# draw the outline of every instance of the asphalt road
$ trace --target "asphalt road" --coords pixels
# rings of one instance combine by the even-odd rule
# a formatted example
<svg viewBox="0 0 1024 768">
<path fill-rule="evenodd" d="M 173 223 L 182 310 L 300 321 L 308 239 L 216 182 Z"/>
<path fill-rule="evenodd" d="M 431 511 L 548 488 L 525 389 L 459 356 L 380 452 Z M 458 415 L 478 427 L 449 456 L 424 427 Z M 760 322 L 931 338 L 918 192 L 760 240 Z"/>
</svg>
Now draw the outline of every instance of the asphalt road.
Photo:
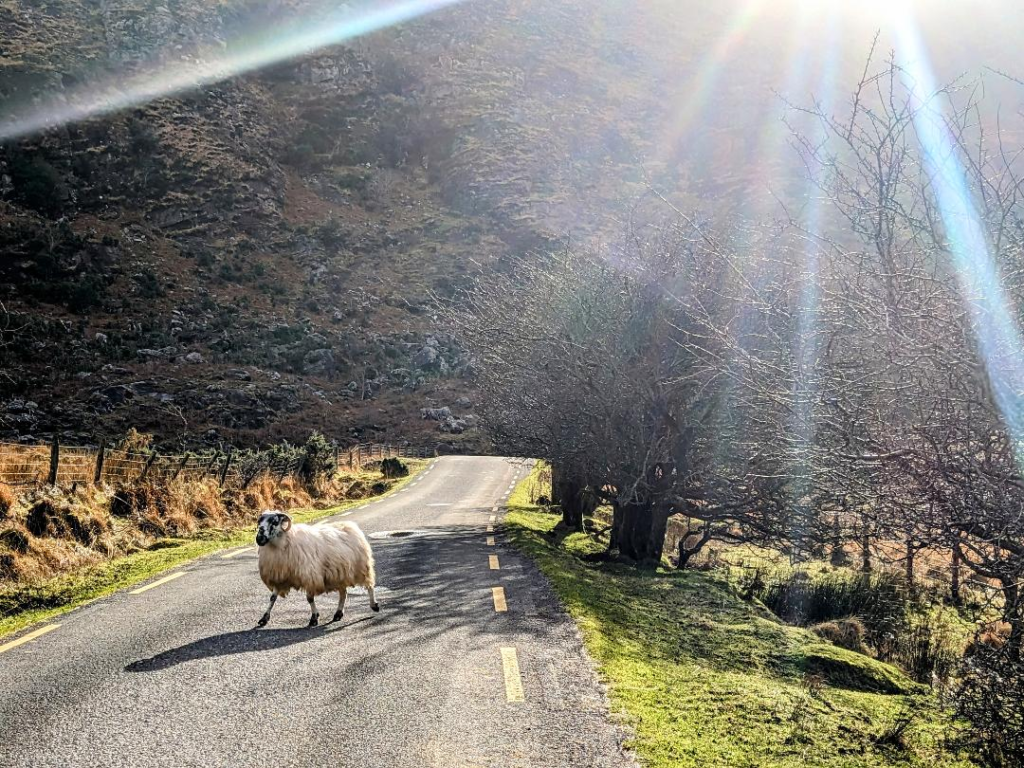
<svg viewBox="0 0 1024 768">
<path fill-rule="evenodd" d="M 633 765 L 620 748 L 621 732 L 607 717 L 606 702 L 575 628 L 533 565 L 501 542 L 500 507 L 513 483 L 527 471 L 523 464 L 500 458 L 452 457 L 437 459 L 415 483 L 393 496 L 347 514 L 370 535 L 377 563 L 379 614 L 371 613 L 366 594 L 351 594 L 342 621 L 307 630 L 308 606 L 302 594 L 279 600 L 267 629 L 253 629 L 269 597 L 258 576 L 255 549 L 212 555 L 176 570 L 182 574 L 141 593 L 122 592 L 56 619 L 57 628 L 0 654 L 0 766 L 175 766 L 289 766 L 499 768 L 579 766 L 589 768 Z M 321 616 L 332 616 L 335 599 L 328 595 L 318 600 Z M 507 611 L 499 612 L 494 587 L 503 588 Z M 496 533 L 486 531 L 492 514 L 498 517 Z"/>
</svg>

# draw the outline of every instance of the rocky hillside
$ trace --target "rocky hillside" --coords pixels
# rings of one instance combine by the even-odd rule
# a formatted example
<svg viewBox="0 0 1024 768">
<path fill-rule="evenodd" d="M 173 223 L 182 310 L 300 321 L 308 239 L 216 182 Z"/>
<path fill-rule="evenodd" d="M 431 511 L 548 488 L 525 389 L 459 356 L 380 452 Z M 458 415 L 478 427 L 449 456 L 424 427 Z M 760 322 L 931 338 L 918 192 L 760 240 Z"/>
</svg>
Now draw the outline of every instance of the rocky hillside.
<svg viewBox="0 0 1024 768">
<path fill-rule="evenodd" d="M 298 440 L 315 427 L 340 440 L 475 441 L 471 361 L 451 346 L 432 318 L 433 300 L 450 296 L 477 270 L 491 268 L 512 255 L 592 235 L 617 220 L 651 180 L 687 206 L 731 199 L 756 185 L 770 164 L 747 162 L 760 148 L 749 122 L 770 122 L 779 104 L 766 74 L 780 69 L 785 52 L 768 45 L 785 19 L 775 18 L 736 67 L 748 73 L 741 86 L 714 56 L 735 23 L 736 2 L 682 14 L 674 1 L 593 4 L 584 0 L 493 0 L 461 4 L 363 38 L 91 120 L 69 122 L 0 146 L 0 438 L 40 439 L 58 431 L 68 441 L 93 441 L 134 427 L 155 433 L 166 443 Z M 153 82 L 194 62 L 194 51 L 232 50 L 242 21 L 252 27 L 254 10 L 241 0 L 0 0 L 0 100 L 6 117 L 48 100 L 71 103 L 97 83 L 154 71 Z M 279 0 L 261 9 L 259 46 L 275 45 L 274 31 L 304 18 L 314 0 Z M 853 45 L 848 57 L 859 62 L 865 49 Z"/>
</svg>

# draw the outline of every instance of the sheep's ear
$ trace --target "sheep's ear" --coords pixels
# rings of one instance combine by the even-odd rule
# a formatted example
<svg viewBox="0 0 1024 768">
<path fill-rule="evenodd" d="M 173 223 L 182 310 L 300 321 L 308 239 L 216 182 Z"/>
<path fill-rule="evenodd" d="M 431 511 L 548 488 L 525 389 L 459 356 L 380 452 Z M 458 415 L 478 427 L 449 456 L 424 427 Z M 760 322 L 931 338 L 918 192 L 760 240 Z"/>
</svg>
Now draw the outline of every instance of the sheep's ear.
<svg viewBox="0 0 1024 768">
<path fill-rule="evenodd" d="M 287 515 L 282 515 L 283 519 L 281 525 L 282 531 L 286 531 L 290 529 L 292 522 L 291 518 Z"/>
</svg>

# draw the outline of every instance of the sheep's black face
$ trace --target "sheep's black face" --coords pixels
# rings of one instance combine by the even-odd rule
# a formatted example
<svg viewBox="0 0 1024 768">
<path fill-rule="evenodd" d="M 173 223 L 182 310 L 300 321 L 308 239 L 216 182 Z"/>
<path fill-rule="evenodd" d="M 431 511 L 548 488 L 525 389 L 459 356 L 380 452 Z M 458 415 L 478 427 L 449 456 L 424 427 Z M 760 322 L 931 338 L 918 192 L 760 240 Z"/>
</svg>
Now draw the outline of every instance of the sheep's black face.
<svg viewBox="0 0 1024 768">
<path fill-rule="evenodd" d="M 257 545 L 263 546 L 279 536 L 291 526 L 291 518 L 286 514 L 270 511 L 272 512 L 264 512 L 259 519 L 256 540 Z"/>
</svg>

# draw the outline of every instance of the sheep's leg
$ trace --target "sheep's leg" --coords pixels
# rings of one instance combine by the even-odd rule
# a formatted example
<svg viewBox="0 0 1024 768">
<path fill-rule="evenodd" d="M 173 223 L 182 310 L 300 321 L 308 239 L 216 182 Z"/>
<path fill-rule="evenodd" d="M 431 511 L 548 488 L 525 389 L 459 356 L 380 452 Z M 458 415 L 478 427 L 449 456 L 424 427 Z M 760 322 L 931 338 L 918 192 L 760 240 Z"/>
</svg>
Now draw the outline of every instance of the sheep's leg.
<svg viewBox="0 0 1024 768">
<path fill-rule="evenodd" d="M 344 610 L 347 594 L 347 587 L 342 587 L 339 591 L 339 599 L 338 606 L 333 618 L 333 621 L 339 621 L 344 615 Z"/>
<path fill-rule="evenodd" d="M 367 587 L 370 603 L 371 609 L 375 612 L 379 612 L 380 608 L 379 604 L 376 601 L 374 595 L 374 587 L 372 586 Z"/>
<path fill-rule="evenodd" d="M 311 594 L 307 594 L 307 600 L 311 609 L 311 617 L 308 626 L 313 627 L 317 626 L 319 619 L 319 614 L 315 602 L 315 597 Z"/>
<path fill-rule="evenodd" d="M 269 621 L 271 612 L 278 597 L 277 592 L 272 592 L 269 605 L 266 611 L 258 622 L 257 627 L 265 627 Z"/>
</svg>

